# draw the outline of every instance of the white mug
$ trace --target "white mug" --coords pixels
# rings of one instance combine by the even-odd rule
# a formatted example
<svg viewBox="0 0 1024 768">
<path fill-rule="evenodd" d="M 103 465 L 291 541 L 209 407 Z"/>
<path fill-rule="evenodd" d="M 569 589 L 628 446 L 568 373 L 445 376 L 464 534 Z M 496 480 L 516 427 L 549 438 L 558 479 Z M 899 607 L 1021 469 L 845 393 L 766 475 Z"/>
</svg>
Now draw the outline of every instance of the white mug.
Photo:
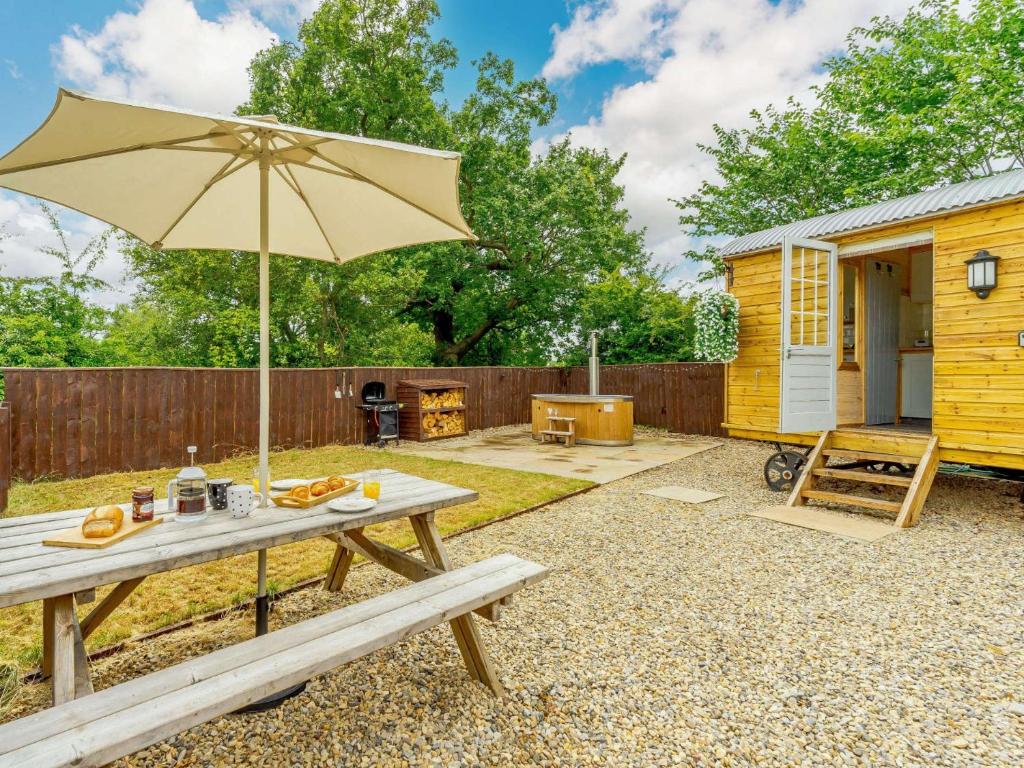
<svg viewBox="0 0 1024 768">
<path fill-rule="evenodd" d="M 233 518 L 245 518 L 262 503 L 263 497 L 261 493 L 255 492 L 251 485 L 237 484 L 228 487 L 227 494 L 228 510 Z"/>
</svg>

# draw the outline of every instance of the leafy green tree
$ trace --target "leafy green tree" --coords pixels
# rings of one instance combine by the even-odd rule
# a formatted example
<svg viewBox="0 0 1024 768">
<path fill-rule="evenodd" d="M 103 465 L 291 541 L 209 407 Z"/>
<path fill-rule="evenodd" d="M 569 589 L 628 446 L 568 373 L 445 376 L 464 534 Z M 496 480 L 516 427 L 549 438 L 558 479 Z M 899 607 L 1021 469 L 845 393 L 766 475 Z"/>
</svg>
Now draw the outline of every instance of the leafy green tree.
<svg viewBox="0 0 1024 768">
<path fill-rule="evenodd" d="M 438 100 L 445 74 L 458 60 L 450 41 L 431 39 L 429 28 L 438 15 L 433 0 L 327 0 L 302 27 L 296 44 L 284 43 L 260 54 L 252 64 L 252 98 L 239 109 L 247 113 L 272 113 L 285 120 L 317 128 L 454 149 L 462 153 L 460 188 L 465 216 L 480 239 L 475 242 L 426 245 L 397 252 L 397 264 L 419 275 L 414 293 L 398 312 L 432 335 L 434 361 L 446 364 L 508 362 L 524 350 L 510 343 L 528 333 L 545 333 L 523 361 L 541 362 L 560 328 L 548 318 L 572 318 L 585 285 L 617 266 L 644 262 L 642 234 L 627 230 L 628 215 L 621 207 L 622 189 L 613 182 L 623 159 L 560 142 L 537 158 L 531 152 L 531 131 L 552 120 L 557 100 L 542 80 L 517 80 L 512 63 L 487 53 L 477 64 L 477 87 L 456 111 Z"/>
<path fill-rule="evenodd" d="M 1012 167 L 1024 167 L 1024 104 L 1020 101 L 1024 72 L 1024 6 L 1017 0 L 978 0 L 967 14 L 958 0 L 925 0 L 901 19 L 875 18 L 869 26 L 852 30 L 845 53 L 824 63 L 829 77 L 817 91 L 818 105 L 809 108 L 790 100 L 784 108 L 752 113 L 753 125 L 743 130 L 715 126 L 715 143 L 700 146 L 715 162 L 720 181 L 705 181 L 697 192 L 678 201 L 683 228 L 697 240 L 742 234 L 800 219 L 916 192 L 936 185 L 974 178 Z M 686 254 L 710 265 L 710 275 L 722 270 L 712 246 Z"/>
<path fill-rule="evenodd" d="M 98 351 L 98 364 L 106 366 L 171 366 L 185 364 L 179 356 L 179 349 L 168 315 L 153 303 L 141 302 L 135 304 L 120 304 L 110 312 Z"/>
<path fill-rule="evenodd" d="M 41 248 L 43 254 L 57 260 L 60 269 L 56 277 L 34 278 L 0 277 L 0 366 L 46 367 L 95 365 L 99 360 L 99 348 L 106 317 L 105 310 L 89 301 L 88 292 L 109 287 L 91 274 L 105 253 L 110 231 L 106 231 L 91 240 L 77 255 L 72 252 L 66 233 L 52 208 L 42 203 L 41 209 L 49 222 L 58 244 Z"/>
<path fill-rule="evenodd" d="M 288 257 L 271 257 L 271 329 L 273 365 L 281 366 L 309 366 L 387 364 L 424 364 L 429 358 L 429 340 L 411 321 L 395 316 L 420 278 L 413 270 L 396 264 L 393 256 L 382 254 L 344 265 L 326 265 Z M 147 347 L 167 349 L 175 364 L 226 367 L 252 367 L 258 365 L 258 266 L 255 254 L 219 251 L 155 251 L 134 238 L 125 245 L 130 271 L 141 282 L 143 299 L 135 303 L 135 311 L 155 320 L 148 326 Z M 133 321 L 135 313 L 124 317 Z"/>
<path fill-rule="evenodd" d="M 685 361 L 693 359 L 693 298 L 683 297 L 663 285 L 661 273 L 644 270 L 631 271 L 615 270 L 587 288 L 582 304 L 579 325 L 563 348 L 562 360 L 569 365 L 584 365 L 588 357 L 587 338 L 591 329 L 600 332 L 601 362 L 608 364 Z"/>
</svg>

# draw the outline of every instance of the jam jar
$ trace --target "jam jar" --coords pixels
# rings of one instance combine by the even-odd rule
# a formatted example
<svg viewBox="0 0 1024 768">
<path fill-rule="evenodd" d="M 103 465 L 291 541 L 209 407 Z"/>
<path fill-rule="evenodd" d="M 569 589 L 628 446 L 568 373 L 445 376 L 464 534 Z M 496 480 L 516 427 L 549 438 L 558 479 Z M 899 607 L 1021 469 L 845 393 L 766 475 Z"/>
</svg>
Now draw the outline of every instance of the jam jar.
<svg viewBox="0 0 1024 768">
<path fill-rule="evenodd" d="M 135 522 L 153 521 L 154 511 L 154 487 L 139 487 L 132 490 L 132 520 Z"/>
</svg>

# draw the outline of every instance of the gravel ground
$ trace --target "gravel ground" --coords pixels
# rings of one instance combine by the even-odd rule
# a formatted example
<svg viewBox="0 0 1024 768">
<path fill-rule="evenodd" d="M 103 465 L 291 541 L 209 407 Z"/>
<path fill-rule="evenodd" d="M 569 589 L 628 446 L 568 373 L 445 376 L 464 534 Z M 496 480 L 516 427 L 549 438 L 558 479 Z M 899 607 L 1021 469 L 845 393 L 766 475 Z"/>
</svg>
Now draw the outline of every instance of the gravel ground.
<svg viewBox="0 0 1024 768">
<path fill-rule="evenodd" d="M 310 682 L 308 692 L 270 713 L 222 718 L 121 761 L 129 766 L 400 766 L 556 766 L 625 765 L 790 766 L 1013 766 L 1024 765 L 1024 718 L 1007 711 L 1008 703 L 1024 700 L 1024 546 L 1024 513 L 1015 484 L 940 476 L 919 526 L 868 545 L 746 516 L 744 510 L 780 502 L 759 477 L 769 446 L 728 440 L 720 447 L 454 539 L 448 545 L 457 564 L 509 550 L 551 566 L 552 577 L 517 596 L 499 625 L 479 624 L 510 697 L 501 702 L 468 681 L 447 627 L 438 628 Z M 95 674 L 100 687 L 246 636 L 252 617 L 244 615 L 155 640 L 98 663 Z M 289 623 L 400 584 L 377 566 L 354 569 L 342 597 L 314 589 L 286 597 L 275 608 L 275 621 Z M 696 507 L 637 493 L 667 483 L 727 493 L 727 497 Z M 20 711 L 39 706 L 43 687 L 34 685 L 21 696 Z"/>
</svg>

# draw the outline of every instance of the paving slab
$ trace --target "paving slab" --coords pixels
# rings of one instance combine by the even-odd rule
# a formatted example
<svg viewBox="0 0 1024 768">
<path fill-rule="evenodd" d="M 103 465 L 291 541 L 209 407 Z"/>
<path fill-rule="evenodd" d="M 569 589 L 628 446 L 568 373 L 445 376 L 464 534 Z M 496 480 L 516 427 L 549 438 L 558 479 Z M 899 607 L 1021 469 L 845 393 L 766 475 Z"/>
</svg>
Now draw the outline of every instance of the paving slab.
<svg viewBox="0 0 1024 768">
<path fill-rule="evenodd" d="M 804 505 L 799 507 L 775 506 L 746 513 L 749 515 L 791 525 L 825 532 L 845 538 L 871 543 L 900 530 L 893 523 L 862 516 L 853 516 Z"/>
<path fill-rule="evenodd" d="M 693 504 L 698 504 L 717 499 L 722 498 L 724 494 L 707 491 L 695 488 L 691 488 L 675 485 L 670 485 L 643 491 L 645 494 Z"/>
<path fill-rule="evenodd" d="M 715 442 L 672 438 L 661 435 L 634 434 L 634 446 L 599 446 L 578 444 L 570 449 L 561 444 L 541 443 L 533 439 L 530 429 L 527 425 L 478 433 L 441 442 L 421 443 L 404 442 L 395 449 L 400 452 L 432 458 L 587 480 L 600 484 L 609 482 L 706 451 L 720 444 Z"/>
</svg>

